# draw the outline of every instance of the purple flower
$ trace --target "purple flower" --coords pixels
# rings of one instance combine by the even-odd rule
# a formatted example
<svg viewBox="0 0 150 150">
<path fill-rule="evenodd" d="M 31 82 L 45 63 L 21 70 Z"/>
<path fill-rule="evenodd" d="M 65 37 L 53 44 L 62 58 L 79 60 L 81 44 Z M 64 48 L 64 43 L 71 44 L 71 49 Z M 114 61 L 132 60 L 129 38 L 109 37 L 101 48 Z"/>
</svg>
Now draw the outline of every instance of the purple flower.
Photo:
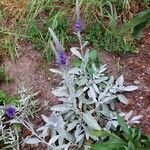
<svg viewBox="0 0 150 150">
<path fill-rule="evenodd" d="M 65 53 L 63 52 L 65 51 L 60 51 L 58 55 L 57 62 L 59 65 L 65 65 L 67 62 L 67 57 Z"/>
<path fill-rule="evenodd" d="M 74 28 L 75 32 L 80 32 L 81 30 L 81 21 L 80 12 L 80 8 L 78 0 L 76 2 L 76 20 Z"/>
<path fill-rule="evenodd" d="M 16 111 L 15 107 L 11 106 L 8 106 L 6 109 L 6 115 L 11 118 L 14 117 L 14 116 L 16 112 Z"/>
<path fill-rule="evenodd" d="M 58 64 L 62 66 L 62 65 L 66 65 L 67 61 L 67 57 L 64 51 L 64 49 L 62 45 L 60 43 L 54 32 L 50 27 L 49 30 L 53 40 L 53 44 L 55 45 L 52 45 L 52 48 L 55 54 L 57 61 Z"/>
</svg>

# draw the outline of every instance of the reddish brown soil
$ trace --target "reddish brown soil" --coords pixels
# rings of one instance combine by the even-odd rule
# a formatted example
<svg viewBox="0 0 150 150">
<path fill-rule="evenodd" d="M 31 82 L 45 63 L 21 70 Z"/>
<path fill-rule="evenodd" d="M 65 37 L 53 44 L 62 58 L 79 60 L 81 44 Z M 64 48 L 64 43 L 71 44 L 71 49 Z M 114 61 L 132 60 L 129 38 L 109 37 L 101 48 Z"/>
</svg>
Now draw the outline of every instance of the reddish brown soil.
<svg viewBox="0 0 150 150">
<path fill-rule="evenodd" d="M 136 54 L 132 54 L 124 56 L 116 56 L 111 54 L 107 52 L 101 52 L 101 56 L 102 56 L 104 62 L 108 64 L 108 72 L 116 76 L 117 76 L 122 73 L 124 74 L 126 84 L 137 83 L 139 83 L 138 88 L 139 86 L 139 89 L 133 92 L 124 94 L 128 97 L 129 102 L 127 106 L 119 104 L 117 106 L 117 110 L 120 111 L 128 112 L 132 109 L 134 111 L 134 115 L 143 115 L 140 125 L 142 129 L 143 133 L 150 134 L 150 27 L 143 32 L 143 39 L 139 47 L 140 52 Z"/>
</svg>

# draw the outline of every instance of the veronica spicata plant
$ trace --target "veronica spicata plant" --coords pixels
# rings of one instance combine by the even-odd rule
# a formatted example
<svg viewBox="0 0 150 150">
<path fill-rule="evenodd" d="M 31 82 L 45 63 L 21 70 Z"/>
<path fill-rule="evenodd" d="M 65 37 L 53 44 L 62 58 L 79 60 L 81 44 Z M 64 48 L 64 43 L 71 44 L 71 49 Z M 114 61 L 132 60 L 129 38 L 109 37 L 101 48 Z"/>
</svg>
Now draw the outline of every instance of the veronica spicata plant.
<svg viewBox="0 0 150 150">
<path fill-rule="evenodd" d="M 53 94 L 58 97 L 60 104 L 55 105 L 51 107 L 52 114 L 48 117 L 44 115 L 42 115 L 45 125 L 37 129 L 36 133 L 32 131 L 34 134 L 26 138 L 24 142 L 30 144 L 34 144 L 43 143 L 47 145 L 47 149 L 54 150 L 60 150 L 79 149 L 83 146 L 87 150 L 89 146 L 84 144 L 87 140 L 93 142 L 98 140 L 97 136 L 90 135 L 89 130 L 93 129 L 100 130 L 116 130 L 118 124 L 116 114 L 114 111 L 114 106 L 116 101 L 119 101 L 124 104 L 127 104 L 127 99 L 124 95 L 120 94 L 125 91 L 133 91 L 137 89 L 137 87 L 133 85 L 127 86 L 124 85 L 124 80 L 123 75 L 120 76 L 115 80 L 113 76 L 110 76 L 105 73 L 106 65 L 102 65 L 98 66 L 93 62 L 89 68 L 89 54 L 90 50 L 86 48 L 87 42 L 82 42 L 81 37 L 80 31 L 81 31 L 79 20 L 79 4 L 77 0 L 76 12 L 78 13 L 75 27 L 79 30 L 75 32 L 79 40 L 80 46 L 71 48 L 71 52 L 77 57 L 81 60 L 81 65 L 78 67 L 69 68 L 66 63 L 67 57 L 64 50 L 56 36 L 53 30 L 49 28 L 50 33 L 52 37 L 53 41 L 52 47 L 56 56 L 57 62 L 64 62 L 59 64 L 61 69 L 49 69 L 54 73 L 59 74 L 62 78 L 62 80 L 57 88 L 52 91 Z M 62 52 L 63 56 L 59 54 Z"/>
<path fill-rule="evenodd" d="M 3 150 L 11 149 L 16 150 L 16 149 L 19 150 L 20 148 L 20 143 L 21 145 L 20 138 L 21 127 L 20 125 L 27 120 L 29 123 L 29 117 L 31 116 L 33 117 L 34 112 L 35 114 L 35 107 L 37 102 L 36 100 L 34 101 L 33 102 L 32 97 L 36 95 L 38 93 L 33 94 L 29 93 L 29 90 L 25 89 L 22 85 L 18 91 L 18 92 L 20 96 L 20 99 L 18 99 L 17 103 L 8 105 L 8 104 L 6 105 L 5 103 L 0 105 L 0 143 L 0 149 Z"/>
</svg>

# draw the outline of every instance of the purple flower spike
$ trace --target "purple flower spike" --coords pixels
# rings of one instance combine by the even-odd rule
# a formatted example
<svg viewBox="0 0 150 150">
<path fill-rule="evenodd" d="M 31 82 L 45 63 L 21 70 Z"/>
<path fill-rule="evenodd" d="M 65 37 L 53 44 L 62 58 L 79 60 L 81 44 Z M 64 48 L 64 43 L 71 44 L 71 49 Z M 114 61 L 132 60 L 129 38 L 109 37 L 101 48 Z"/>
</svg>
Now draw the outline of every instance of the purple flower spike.
<svg viewBox="0 0 150 150">
<path fill-rule="evenodd" d="M 6 114 L 9 118 L 13 118 L 16 112 L 16 111 L 15 107 L 9 106 L 6 108 Z"/>
<path fill-rule="evenodd" d="M 67 57 L 64 51 L 64 49 L 62 45 L 60 43 L 57 37 L 54 32 L 50 27 L 49 30 L 53 40 L 53 44 L 55 45 L 52 45 L 52 48 L 55 54 L 57 61 L 58 64 L 62 66 L 66 65 L 67 63 Z"/>
<path fill-rule="evenodd" d="M 65 51 L 60 51 L 62 52 L 59 52 L 57 60 L 57 63 L 60 65 L 65 65 L 67 62 L 67 57 L 65 53 L 63 52 Z"/>
<path fill-rule="evenodd" d="M 77 0 L 76 3 L 76 20 L 74 28 L 75 32 L 80 32 L 81 30 L 81 23 L 80 10 L 79 1 Z"/>
</svg>

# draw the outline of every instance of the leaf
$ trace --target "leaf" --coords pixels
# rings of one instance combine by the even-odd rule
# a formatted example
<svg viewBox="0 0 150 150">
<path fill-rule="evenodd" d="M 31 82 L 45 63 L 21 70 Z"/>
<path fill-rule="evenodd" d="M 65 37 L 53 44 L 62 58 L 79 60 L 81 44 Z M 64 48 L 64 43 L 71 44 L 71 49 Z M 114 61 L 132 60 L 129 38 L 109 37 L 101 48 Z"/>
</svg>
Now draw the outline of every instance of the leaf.
<svg viewBox="0 0 150 150">
<path fill-rule="evenodd" d="M 24 142 L 27 144 L 37 144 L 41 142 L 42 141 L 37 138 L 27 138 L 27 140 L 26 138 Z"/>
<path fill-rule="evenodd" d="M 137 115 L 139 116 L 135 116 L 130 120 L 133 121 L 137 121 L 143 117 L 142 115 Z"/>
<path fill-rule="evenodd" d="M 72 104 L 57 104 L 59 105 L 55 105 L 51 107 L 51 110 L 54 111 L 63 112 L 69 110 L 72 106 Z"/>
<path fill-rule="evenodd" d="M 50 145 L 56 142 L 60 136 L 61 135 L 56 135 L 54 136 L 49 140 L 48 145 Z"/>
<path fill-rule="evenodd" d="M 61 97 L 65 96 L 63 97 L 68 97 L 69 96 L 67 92 L 67 90 L 62 90 L 56 89 L 51 92 L 56 96 Z"/>
<path fill-rule="evenodd" d="M 139 13 L 133 18 L 123 25 L 120 30 L 120 34 L 124 34 L 125 33 L 130 29 L 136 26 L 141 23 L 147 21 L 145 20 L 150 20 L 150 9 L 146 9 L 148 10 L 144 10 L 144 11 Z"/>
<path fill-rule="evenodd" d="M 62 74 L 62 72 L 56 69 L 52 69 L 54 68 L 48 70 L 52 71 L 51 72 L 55 73 Z"/>
<path fill-rule="evenodd" d="M 43 120 L 47 123 L 49 122 L 49 118 L 47 116 L 43 115 L 41 115 Z"/>
<path fill-rule="evenodd" d="M 113 95 L 105 97 L 102 101 L 103 103 L 107 103 L 113 100 L 117 97 L 116 95 Z"/>
<path fill-rule="evenodd" d="M 88 126 L 94 129 L 101 130 L 101 128 L 93 116 L 88 112 L 83 114 L 83 119 L 85 122 L 85 124 L 86 122 Z"/>
<path fill-rule="evenodd" d="M 75 121 L 71 121 L 73 122 L 69 124 L 67 126 L 67 131 L 70 131 L 75 128 L 78 122 L 78 120 L 73 120 Z"/>
<path fill-rule="evenodd" d="M 73 62 L 74 66 L 76 67 L 80 67 L 82 62 L 81 60 L 77 59 L 76 58 Z"/>
<path fill-rule="evenodd" d="M 108 150 L 117 149 L 115 148 L 119 149 L 122 148 L 125 143 L 126 142 L 124 142 L 121 140 L 115 139 L 111 139 L 111 140 L 106 142 L 98 143 L 91 145 L 91 149 L 89 150 Z"/>
<path fill-rule="evenodd" d="M 127 134 L 129 135 L 130 133 L 129 134 L 129 129 L 124 120 L 121 116 L 117 114 L 117 117 L 118 123 L 123 131 Z"/>
<path fill-rule="evenodd" d="M 85 85 L 88 81 L 86 77 L 85 78 L 81 78 L 83 79 L 77 81 L 76 83 L 77 85 L 81 86 Z"/>
<path fill-rule="evenodd" d="M 111 137 L 112 137 L 116 139 L 118 139 L 122 141 L 122 139 L 118 136 L 108 131 L 102 130 L 91 130 L 90 133 L 91 134 L 95 136 L 102 137 L 108 137 L 106 136 Z"/>
<path fill-rule="evenodd" d="M 129 86 L 127 86 L 122 89 L 122 90 L 127 91 L 133 91 L 138 89 L 138 87 L 133 85 Z"/>
<path fill-rule="evenodd" d="M 76 142 L 74 143 L 77 143 L 82 140 L 84 139 L 84 134 L 79 135 L 76 139 Z"/>
<path fill-rule="evenodd" d="M 75 54 L 78 58 L 82 59 L 82 57 L 80 53 L 77 49 L 79 49 L 77 47 L 73 47 L 70 49 L 73 54 L 74 56 Z"/>
<path fill-rule="evenodd" d="M 120 85 L 118 86 L 122 87 L 124 82 L 124 78 L 122 74 L 121 76 L 118 77 L 116 81 L 116 85 Z"/>
<path fill-rule="evenodd" d="M 83 44 L 82 48 L 84 48 L 88 43 L 88 41 L 85 41 Z"/>
<path fill-rule="evenodd" d="M 90 86 L 88 94 L 90 98 L 92 98 L 95 102 L 96 100 L 96 93 L 93 87 L 91 86 Z"/>
<path fill-rule="evenodd" d="M 120 94 L 116 97 L 118 97 L 119 101 L 123 103 L 123 104 L 127 104 L 128 102 L 128 100 L 124 95 Z"/>
<path fill-rule="evenodd" d="M 133 143 L 130 141 L 128 143 L 128 150 L 135 150 Z"/>
<path fill-rule="evenodd" d="M 90 50 L 89 57 L 90 59 L 95 60 L 97 57 L 97 51 L 96 50 L 92 50 L 91 52 Z"/>
</svg>

